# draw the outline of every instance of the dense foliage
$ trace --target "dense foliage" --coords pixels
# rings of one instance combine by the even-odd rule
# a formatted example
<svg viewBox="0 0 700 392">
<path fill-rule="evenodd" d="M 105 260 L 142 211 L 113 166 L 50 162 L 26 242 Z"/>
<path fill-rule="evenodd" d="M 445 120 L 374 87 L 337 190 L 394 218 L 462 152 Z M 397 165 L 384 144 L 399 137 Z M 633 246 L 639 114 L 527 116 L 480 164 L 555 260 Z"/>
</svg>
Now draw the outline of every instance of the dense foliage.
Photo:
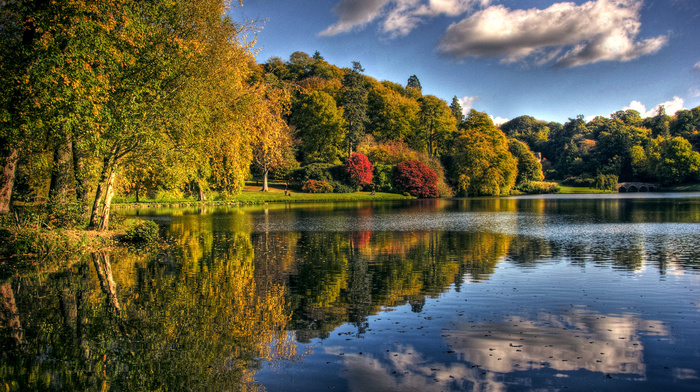
<svg viewBox="0 0 700 392">
<path fill-rule="evenodd" d="M 0 3 L 0 133 L 0 213 L 9 212 L 11 201 L 78 206 L 75 221 L 94 228 L 108 229 L 111 201 L 115 194 L 136 199 L 166 195 L 206 200 L 208 192 L 222 198 L 240 193 L 247 178 L 258 175 L 267 191 L 269 175 L 287 181 L 299 191 L 311 180 L 326 182 L 334 192 L 351 192 L 366 186 L 379 191 L 404 192 L 406 184 L 396 184 L 398 165 L 407 161 L 419 161 L 436 175 L 438 181 L 415 193 L 427 197 L 444 196 L 505 195 L 514 192 L 549 192 L 557 187 L 542 184 L 544 178 L 614 190 L 613 181 L 647 181 L 667 185 L 698 181 L 700 174 L 700 107 L 667 115 L 662 106 L 654 117 L 643 118 L 635 110 L 625 110 L 587 121 L 580 115 L 562 124 L 521 116 L 496 127 L 488 115 L 472 110 L 465 116 L 456 96 L 450 102 L 424 93 L 417 75 L 410 75 L 404 85 L 367 76 L 359 62 L 346 69 L 328 63 L 319 53 L 292 52 L 288 60 L 275 57 L 256 65 L 252 44 L 244 39 L 249 28 L 227 18 L 227 1 L 155 2 L 136 0 L 97 2 L 11 0 Z"/>
<path fill-rule="evenodd" d="M 361 153 L 353 153 L 345 162 L 343 167 L 350 183 L 355 186 L 359 187 L 363 187 L 370 184 L 372 182 L 373 170 L 373 166 L 365 155 Z"/>
<path fill-rule="evenodd" d="M 406 161 L 398 164 L 396 174 L 395 181 L 397 188 L 401 191 L 406 192 L 416 197 L 429 198 L 439 197 L 439 193 L 436 186 L 438 178 L 435 172 L 420 161 Z"/>
</svg>

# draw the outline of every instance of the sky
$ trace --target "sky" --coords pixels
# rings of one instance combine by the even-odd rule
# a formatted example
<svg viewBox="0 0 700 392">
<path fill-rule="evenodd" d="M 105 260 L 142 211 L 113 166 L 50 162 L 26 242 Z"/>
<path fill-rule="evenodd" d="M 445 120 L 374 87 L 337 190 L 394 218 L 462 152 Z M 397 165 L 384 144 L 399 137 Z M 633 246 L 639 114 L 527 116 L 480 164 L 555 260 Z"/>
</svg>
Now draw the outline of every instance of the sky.
<svg viewBox="0 0 700 392">
<path fill-rule="evenodd" d="M 287 61 L 293 52 L 300 51 L 313 55 L 317 51 L 332 65 L 351 68 L 353 61 L 359 61 L 368 76 L 405 85 L 411 74 L 419 78 L 424 94 L 434 95 L 450 103 L 455 95 L 467 113 L 470 108 L 489 114 L 498 123 L 523 115 L 563 123 L 579 115 L 589 119 L 627 109 L 638 110 L 643 117 L 656 115 L 659 105 L 664 105 L 667 114 L 700 106 L 700 0 L 591 0 L 587 1 L 507 0 L 244 0 L 240 7 L 237 1 L 228 13 L 235 22 L 250 22 L 260 30 L 255 34 L 258 64 L 277 56 Z"/>
</svg>

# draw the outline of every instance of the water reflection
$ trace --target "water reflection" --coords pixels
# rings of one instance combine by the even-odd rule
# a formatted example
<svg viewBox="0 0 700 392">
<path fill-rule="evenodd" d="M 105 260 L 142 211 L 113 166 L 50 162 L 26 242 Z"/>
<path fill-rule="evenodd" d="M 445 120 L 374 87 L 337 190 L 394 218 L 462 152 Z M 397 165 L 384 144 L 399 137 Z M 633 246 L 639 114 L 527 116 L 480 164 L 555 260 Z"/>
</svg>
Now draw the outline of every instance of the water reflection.
<svg viewBox="0 0 700 392">
<path fill-rule="evenodd" d="M 71 269 L 44 278 L 7 282 L 2 285 L 3 304 L 13 318 L 9 318 L 9 339 L 4 339 L 1 372 L 9 390 L 215 390 L 232 389 L 257 390 L 260 386 L 252 380 L 254 372 L 261 367 L 261 361 L 294 357 L 296 347 L 285 328 L 289 319 L 282 285 L 274 284 L 258 287 L 254 274 L 252 244 L 247 236 L 235 236 L 226 254 L 218 253 L 216 259 L 172 266 L 175 261 L 162 255 L 98 252 L 79 261 Z M 17 302 L 13 310 L 11 298 Z M 186 254 L 187 246 L 179 249 Z"/>
<path fill-rule="evenodd" d="M 646 381 L 647 374 L 644 356 L 643 336 L 669 337 L 669 332 L 662 322 L 642 319 L 632 315 L 606 315 L 578 309 L 560 314 L 540 314 L 533 319 L 514 317 L 497 322 L 474 324 L 457 324 L 454 329 L 442 331 L 451 357 L 444 361 L 435 360 L 432 352 L 423 352 L 410 345 L 399 345 L 380 356 L 361 354 L 344 354 L 344 364 L 348 370 L 345 376 L 352 391 L 376 390 L 391 391 L 415 390 L 428 391 L 461 390 L 502 391 L 514 386 L 526 386 L 536 389 L 548 389 L 545 378 L 585 378 L 581 371 L 604 374 L 606 378 L 625 378 L 635 381 Z M 678 376 L 696 380 L 696 372 L 691 369 L 679 369 Z M 582 380 L 569 380 L 567 384 L 576 384 Z"/>
<path fill-rule="evenodd" d="M 696 238 L 700 230 L 700 199 L 606 198 L 602 200 L 557 198 L 431 200 L 408 203 L 362 203 L 137 211 L 164 226 L 165 241 L 157 251 L 112 249 L 85 255 L 64 271 L 36 276 L 13 277 L 0 283 L 1 378 L 8 390 L 256 390 L 327 389 L 331 383 L 306 386 L 299 374 L 312 374 L 348 390 L 503 390 L 528 388 L 546 390 L 580 386 L 634 389 L 623 381 L 658 387 L 671 380 L 677 389 L 691 389 L 698 376 L 696 328 L 700 315 L 694 293 L 698 291 Z M 295 375 L 284 379 L 285 368 Z M 670 270 L 674 279 L 664 279 Z"/>
</svg>

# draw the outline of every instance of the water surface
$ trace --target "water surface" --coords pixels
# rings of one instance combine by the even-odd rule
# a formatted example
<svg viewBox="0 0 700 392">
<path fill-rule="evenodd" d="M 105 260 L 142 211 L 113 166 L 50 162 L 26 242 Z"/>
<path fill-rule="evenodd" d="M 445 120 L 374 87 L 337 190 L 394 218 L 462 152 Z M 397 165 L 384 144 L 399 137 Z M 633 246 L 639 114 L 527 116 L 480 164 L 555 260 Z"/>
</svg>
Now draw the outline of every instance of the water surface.
<svg viewBox="0 0 700 392">
<path fill-rule="evenodd" d="M 365 203 L 272 205 L 249 207 L 120 210 L 160 223 L 165 240 L 161 250 L 106 251 L 84 256 L 68 270 L 39 276 L 10 278 L 2 283 L 3 314 L 1 335 L 4 351 L 0 365 L 0 379 L 12 390 L 134 390 L 405 391 L 608 390 L 613 391 L 700 390 L 700 344 L 697 338 L 700 316 L 700 255 L 696 239 L 700 231 L 700 194 L 587 195 Z"/>
</svg>

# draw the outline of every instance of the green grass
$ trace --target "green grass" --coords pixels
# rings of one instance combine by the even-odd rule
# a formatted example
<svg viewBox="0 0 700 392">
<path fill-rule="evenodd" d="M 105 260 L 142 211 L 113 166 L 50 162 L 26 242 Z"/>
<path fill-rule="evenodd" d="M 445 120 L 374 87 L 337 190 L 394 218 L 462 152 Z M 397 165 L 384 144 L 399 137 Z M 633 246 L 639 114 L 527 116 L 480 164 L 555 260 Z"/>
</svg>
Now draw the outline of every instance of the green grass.
<svg viewBox="0 0 700 392">
<path fill-rule="evenodd" d="M 576 194 L 599 193 L 614 193 L 611 191 L 607 191 L 589 187 L 580 187 L 566 186 L 560 184 L 560 191 L 557 193 L 564 194 Z"/>
<path fill-rule="evenodd" d="M 268 192 L 256 191 L 244 191 L 235 197 L 234 200 L 241 203 L 252 204 L 257 204 L 271 202 L 298 202 L 353 201 L 382 200 L 393 200 L 412 199 L 413 197 L 389 193 L 383 193 L 377 192 L 374 196 L 369 192 L 339 193 L 313 193 L 291 192 L 290 196 L 285 196 L 283 191 L 276 191 L 272 190 Z"/>
</svg>

